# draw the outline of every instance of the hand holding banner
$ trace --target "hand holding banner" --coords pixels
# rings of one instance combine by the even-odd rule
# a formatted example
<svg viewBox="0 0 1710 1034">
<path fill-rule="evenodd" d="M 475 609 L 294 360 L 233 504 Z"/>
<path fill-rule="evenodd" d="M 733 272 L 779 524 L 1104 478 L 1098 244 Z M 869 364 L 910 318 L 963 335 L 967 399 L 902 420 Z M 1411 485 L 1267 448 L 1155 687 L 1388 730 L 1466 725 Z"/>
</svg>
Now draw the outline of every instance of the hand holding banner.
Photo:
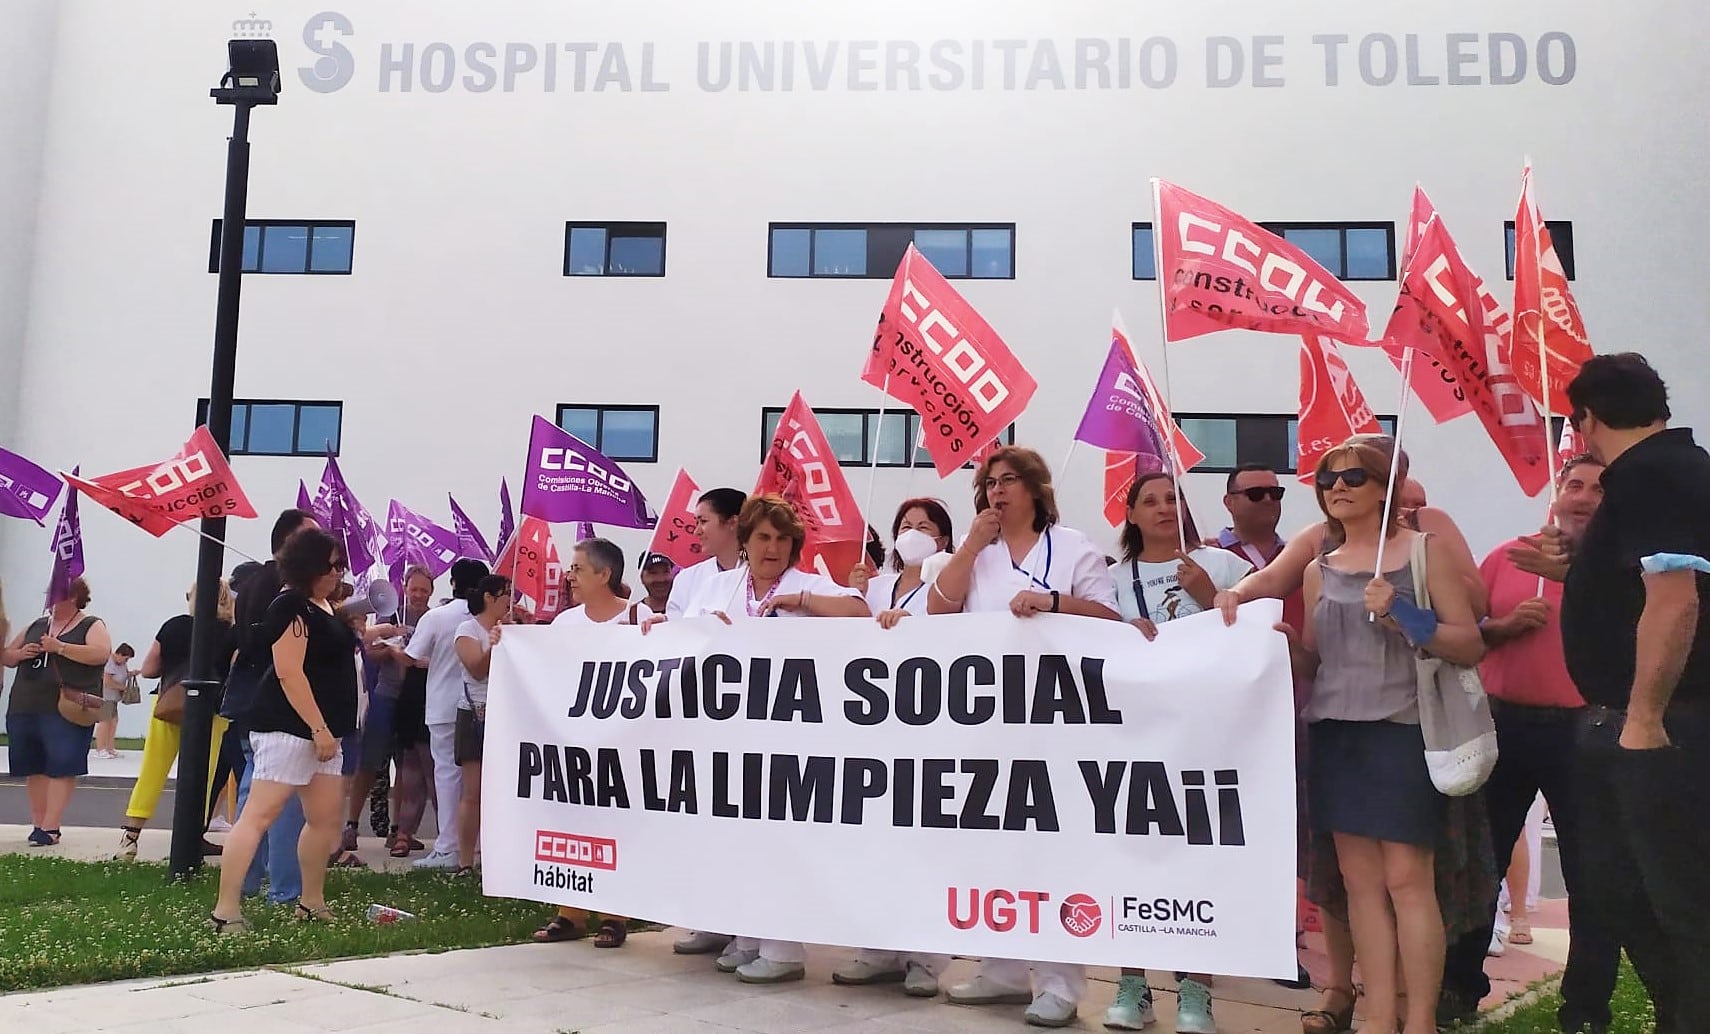
<svg viewBox="0 0 1710 1034">
<path fill-rule="evenodd" d="M 84 479 L 75 475 L 67 475 L 67 482 L 99 503 L 158 538 L 177 525 L 196 518 L 254 518 L 257 514 L 238 484 L 224 456 L 205 425 L 198 427 L 189 440 L 174 456 L 159 463 Z"/>
<path fill-rule="evenodd" d="M 1363 302 L 1302 250 L 1231 210 L 1173 184 L 1156 179 L 1156 210 L 1154 229 L 1163 262 L 1156 272 L 1164 295 L 1166 341 L 1178 341 L 1231 328 L 1294 334 L 1317 333 L 1358 344 L 1364 343 L 1369 329 Z"/>
<path fill-rule="evenodd" d="M 1324 454 L 1356 433 L 1381 433 L 1381 427 L 1338 351 L 1335 341 L 1303 334 L 1300 367 L 1300 405 L 1298 422 L 1296 470 L 1300 481 L 1311 484 L 1318 463 Z"/>
<path fill-rule="evenodd" d="M 921 418 L 924 443 L 941 477 L 947 477 L 968 462 L 973 452 L 1001 434 L 1024 410 L 1038 385 L 998 334 L 911 243 L 905 254 L 880 317 L 862 379 L 915 409 Z"/>
<path fill-rule="evenodd" d="M 618 465 L 581 440 L 538 415 L 533 420 L 526 477 L 521 500 L 521 512 L 555 523 L 590 521 L 614 527 L 652 529 L 657 519 L 637 486 Z"/>
<path fill-rule="evenodd" d="M 61 481 L 53 474 L 21 456 L 0 448 L 0 515 L 34 520 L 38 525 L 45 526 L 45 518 L 62 489 Z"/>
<path fill-rule="evenodd" d="M 647 554 L 657 553 L 669 557 L 678 568 L 686 568 L 705 559 L 696 529 L 695 509 L 700 489 L 684 469 L 680 468 L 647 550 Z"/>
</svg>

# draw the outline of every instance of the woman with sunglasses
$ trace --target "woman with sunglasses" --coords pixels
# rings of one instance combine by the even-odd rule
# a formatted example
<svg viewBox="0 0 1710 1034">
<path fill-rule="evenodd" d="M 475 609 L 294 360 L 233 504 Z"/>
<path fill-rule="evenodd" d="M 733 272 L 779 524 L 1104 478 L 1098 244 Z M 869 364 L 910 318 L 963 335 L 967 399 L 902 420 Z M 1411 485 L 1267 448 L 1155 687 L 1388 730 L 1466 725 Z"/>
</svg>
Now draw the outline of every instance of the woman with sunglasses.
<svg viewBox="0 0 1710 1034">
<path fill-rule="evenodd" d="M 344 785 L 340 741 L 356 729 L 358 682 L 353 658 L 360 639 L 336 614 L 329 598 L 341 583 L 347 564 L 342 546 L 326 532 L 310 526 L 294 533 L 281 549 L 277 568 L 284 588 L 269 605 L 261 625 L 262 641 L 271 642 L 272 669 L 258 683 L 248 722 L 254 757 L 250 794 L 238 821 L 226 839 L 217 904 L 209 918 L 216 934 L 249 929 L 241 911 L 241 887 L 261 837 L 294 794 L 301 800 L 305 821 L 297 846 L 303 884 L 295 915 L 300 920 L 331 920 L 333 916 L 325 901 L 326 861 L 339 841 L 344 808 Z"/>
<path fill-rule="evenodd" d="M 988 456 L 975 472 L 975 518 L 968 536 L 928 586 L 929 614 L 1008 611 L 1025 619 L 1046 612 L 1118 620 L 1116 597 L 1103 553 L 1086 535 L 1060 525 L 1049 468 L 1035 450 L 1005 445 Z M 1025 1020 L 1035 1026 L 1062 1027 L 1074 1023 L 1085 988 L 1084 966 L 1044 962 L 1031 965 L 1013 959 L 985 959 L 973 980 L 949 988 L 949 1001 L 964 1005 L 1028 1004 Z"/>
<path fill-rule="evenodd" d="M 1455 664 L 1476 665 L 1485 649 L 1468 592 L 1445 545 L 1425 535 L 1426 572 L 1432 609 L 1420 608 L 1410 559 L 1420 533 L 1405 528 L 1386 505 L 1388 455 L 1369 443 L 1337 446 L 1322 458 L 1315 472 L 1315 491 L 1326 520 L 1329 550 L 1305 572 L 1306 627 L 1288 630 L 1296 673 L 1316 679 L 1305 716 L 1309 726 L 1308 799 L 1313 833 L 1333 837 L 1340 871 L 1347 890 L 1350 926 L 1365 981 L 1367 1030 L 1389 1032 L 1398 1029 L 1397 954 L 1408 991 L 1404 1034 L 1433 1033 L 1445 950 L 1445 930 L 1434 881 L 1434 856 L 1446 806 L 1425 768 L 1414 655 L 1421 649 Z"/>
<path fill-rule="evenodd" d="M 1127 517 L 1120 539 L 1122 558 L 1110 568 L 1121 617 L 1138 628 L 1148 641 L 1155 638 L 1158 624 L 1210 610 L 1216 592 L 1231 586 L 1252 570 L 1252 565 L 1233 552 L 1200 545 L 1200 536 L 1171 475 L 1161 471 L 1139 475 L 1126 495 Z M 1114 1030 L 1141 1030 L 1155 1022 L 1151 992 L 1144 969 L 1124 967 L 1114 1002 L 1104 1015 L 1104 1027 Z M 1178 1034 L 1215 1034 L 1217 1029 L 1212 1011 L 1211 975 L 1195 973 L 1180 978 L 1175 1028 Z M 1184 537 L 1190 550 L 1181 550 Z"/>
<path fill-rule="evenodd" d="M 512 587 L 510 579 L 499 575 L 485 575 L 466 599 L 470 617 L 457 628 L 454 646 L 464 670 L 462 699 L 458 701 L 454 737 L 454 759 L 460 770 L 463 789 L 457 810 L 459 857 L 455 876 L 472 875 L 480 827 L 481 784 L 485 715 L 492 648 L 500 641 L 503 620 L 511 605 Z"/>
</svg>

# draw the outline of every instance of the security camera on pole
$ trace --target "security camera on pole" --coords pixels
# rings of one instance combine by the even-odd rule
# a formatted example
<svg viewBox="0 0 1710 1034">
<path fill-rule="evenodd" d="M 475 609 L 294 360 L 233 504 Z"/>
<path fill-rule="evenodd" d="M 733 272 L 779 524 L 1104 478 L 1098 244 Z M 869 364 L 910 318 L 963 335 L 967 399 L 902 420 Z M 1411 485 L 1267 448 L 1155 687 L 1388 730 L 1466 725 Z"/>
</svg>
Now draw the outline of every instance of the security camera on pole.
<svg viewBox="0 0 1710 1034">
<path fill-rule="evenodd" d="M 206 423 L 214 441 L 223 447 L 230 441 L 247 197 L 249 159 L 248 126 L 252 107 L 276 104 L 281 85 L 276 44 L 269 39 L 233 39 L 228 41 L 229 69 L 211 95 L 218 104 L 234 106 L 234 127 L 228 145 L 225 197 L 219 247 L 216 327 Z M 220 577 L 224 564 L 225 518 L 203 518 L 203 538 L 199 549 L 191 647 L 191 678 L 184 680 L 187 692 L 178 765 L 169 874 L 174 879 L 193 875 L 202 865 L 202 840 L 207 817 L 208 759 L 219 680 L 215 678 L 216 654 L 223 642 L 217 616 Z"/>
</svg>

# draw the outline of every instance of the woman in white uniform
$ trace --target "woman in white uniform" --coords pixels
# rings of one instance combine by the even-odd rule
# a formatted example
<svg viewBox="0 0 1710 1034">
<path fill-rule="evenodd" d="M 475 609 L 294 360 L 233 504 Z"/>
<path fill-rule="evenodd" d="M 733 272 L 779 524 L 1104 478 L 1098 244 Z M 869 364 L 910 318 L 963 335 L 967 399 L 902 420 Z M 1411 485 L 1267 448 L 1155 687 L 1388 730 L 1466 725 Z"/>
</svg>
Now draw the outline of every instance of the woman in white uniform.
<svg viewBox="0 0 1710 1034">
<path fill-rule="evenodd" d="M 710 577 L 685 609 L 685 618 L 711 614 L 728 623 L 734 617 L 871 617 L 871 613 L 859 593 L 817 573 L 798 569 L 805 541 L 805 529 L 792 505 L 777 494 L 749 497 L 738 515 L 737 528 L 744 563 Z M 780 983 L 804 978 L 805 944 L 740 936 L 733 939 L 716 964 L 721 972 L 734 972 L 744 983 Z"/>
<path fill-rule="evenodd" d="M 905 617 L 927 615 L 928 581 L 922 575 L 922 564 L 947 552 L 953 539 L 953 524 L 941 500 L 915 497 L 900 504 L 893 522 L 893 549 L 890 559 L 891 571 L 868 580 L 865 599 L 882 627 L 892 628 Z M 951 962 L 948 954 L 893 951 L 865 948 L 857 950 L 853 960 L 833 971 L 832 978 L 835 984 L 854 986 L 902 982 L 904 993 L 912 997 L 935 997 L 939 992 L 939 977 Z"/>
<path fill-rule="evenodd" d="M 1198 531 L 1179 496 L 1174 479 L 1163 471 L 1138 476 L 1126 495 L 1127 518 L 1120 537 L 1122 558 L 1110 568 L 1121 618 L 1136 626 L 1149 641 L 1157 635 L 1157 625 L 1211 609 L 1216 594 L 1233 586 L 1254 569 L 1252 564 L 1232 551 L 1201 546 Z M 1154 1022 L 1152 996 L 1144 969 L 1124 967 L 1115 1000 L 1104 1015 L 1104 1027 L 1114 1030 L 1141 1030 Z M 1211 975 L 1190 973 L 1180 980 L 1175 1028 L 1177 1034 L 1217 1034 L 1211 1006 Z"/>
<path fill-rule="evenodd" d="M 1060 613 L 1112 620 L 1118 619 L 1114 589 L 1102 552 L 1086 535 L 1060 525 L 1049 469 L 1038 452 L 1009 445 L 990 454 L 975 475 L 975 506 L 977 515 L 962 548 L 953 554 L 927 590 L 929 614 L 1008 611 L 1023 619 L 1041 613 Z M 1052 963 L 1034 964 L 1031 992 L 1027 961 L 986 959 L 973 980 L 949 988 L 949 1001 L 960 1004 L 1028 1003 L 1027 1023 L 1058 1028 L 1073 1023 L 1086 986 L 1084 966 Z"/>
</svg>

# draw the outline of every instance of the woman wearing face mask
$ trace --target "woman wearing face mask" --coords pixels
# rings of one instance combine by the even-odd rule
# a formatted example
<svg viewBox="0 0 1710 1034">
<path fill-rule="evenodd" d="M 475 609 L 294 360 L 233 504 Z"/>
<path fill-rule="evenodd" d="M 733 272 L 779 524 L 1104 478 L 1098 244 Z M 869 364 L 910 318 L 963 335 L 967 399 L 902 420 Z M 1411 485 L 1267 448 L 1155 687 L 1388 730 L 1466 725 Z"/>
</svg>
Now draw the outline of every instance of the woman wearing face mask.
<svg viewBox="0 0 1710 1034">
<path fill-rule="evenodd" d="M 1250 563 L 1231 551 L 1201 546 L 1196 526 L 1180 498 L 1173 477 L 1162 471 L 1139 475 L 1126 493 L 1127 519 L 1121 534 L 1122 559 L 1110 567 L 1121 616 L 1150 640 L 1156 637 L 1158 624 L 1211 609 L 1215 594 L 1234 585 L 1253 569 Z M 1115 1000 L 1102 1021 L 1108 1030 L 1141 1030 L 1154 1022 L 1152 995 L 1144 969 L 1124 967 Z M 1175 1027 L 1178 1034 L 1215 1034 L 1210 974 L 1189 974 L 1180 979 Z M 1190 548 L 1185 554 L 1181 547 L 1184 537 Z"/>
<path fill-rule="evenodd" d="M 953 532 L 951 520 L 942 502 L 928 497 L 905 500 L 899 507 L 893 522 L 892 538 L 895 545 L 889 561 L 890 571 L 873 577 L 866 586 L 866 602 L 883 628 L 890 628 L 907 615 L 926 615 L 928 589 L 922 574 L 922 564 L 934 555 L 950 551 Z"/>
</svg>

